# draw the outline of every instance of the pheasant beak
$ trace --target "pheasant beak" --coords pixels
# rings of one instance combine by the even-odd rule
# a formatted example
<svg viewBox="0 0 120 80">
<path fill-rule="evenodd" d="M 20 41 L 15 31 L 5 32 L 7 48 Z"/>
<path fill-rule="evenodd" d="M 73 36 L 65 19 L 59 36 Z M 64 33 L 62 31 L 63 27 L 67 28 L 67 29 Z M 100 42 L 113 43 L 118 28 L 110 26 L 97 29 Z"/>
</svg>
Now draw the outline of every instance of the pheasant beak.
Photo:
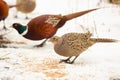
<svg viewBox="0 0 120 80">
<path fill-rule="evenodd" d="M 51 37 L 48 41 L 48 42 L 52 42 Z"/>
<path fill-rule="evenodd" d="M 52 37 L 47 41 L 54 43 L 58 42 L 59 38 L 58 36 L 54 36 Z"/>
</svg>

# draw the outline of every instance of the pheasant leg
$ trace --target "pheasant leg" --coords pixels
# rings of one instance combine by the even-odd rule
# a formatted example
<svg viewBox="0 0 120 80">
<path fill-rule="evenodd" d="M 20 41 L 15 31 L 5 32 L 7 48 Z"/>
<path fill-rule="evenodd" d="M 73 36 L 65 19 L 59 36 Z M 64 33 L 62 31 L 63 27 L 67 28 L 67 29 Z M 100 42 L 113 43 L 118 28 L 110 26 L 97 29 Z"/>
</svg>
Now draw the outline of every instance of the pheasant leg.
<svg viewBox="0 0 120 80">
<path fill-rule="evenodd" d="M 71 57 L 66 58 L 68 59 L 62 59 L 60 62 L 60 63 L 65 62 L 66 63 L 70 63 L 70 59 Z"/>
<path fill-rule="evenodd" d="M 48 39 L 44 40 L 41 44 L 33 46 L 36 47 L 43 47 L 47 40 Z"/>
<path fill-rule="evenodd" d="M 69 64 L 73 64 L 76 59 L 78 56 L 77 56 L 72 60 L 74 61 L 69 62 Z"/>
</svg>

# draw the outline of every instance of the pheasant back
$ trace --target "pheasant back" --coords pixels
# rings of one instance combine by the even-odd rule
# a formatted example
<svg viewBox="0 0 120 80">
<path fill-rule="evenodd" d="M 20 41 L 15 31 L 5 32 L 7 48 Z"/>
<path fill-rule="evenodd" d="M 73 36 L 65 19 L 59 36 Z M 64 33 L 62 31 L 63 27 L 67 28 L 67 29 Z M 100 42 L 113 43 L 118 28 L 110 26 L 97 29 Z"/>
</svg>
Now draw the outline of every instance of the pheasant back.
<svg viewBox="0 0 120 80">
<path fill-rule="evenodd" d="M 39 16 L 33 19 L 27 24 L 28 26 L 28 33 L 25 35 L 23 36 L 25 37 L 32 40 L 40 40 L 45 38 L 49 38 L 53 36 L 56 32 L 58 28 L 56 28 L 57 23 L 61 20 L 57 19 L 53 19 L 52 21 L 50 17 L 49 19 L 49 15 L 41 15 L 43 16 Z"/>
<path fill-rule="evenodd" d="M 0 0 L 0 20 L 4 20 L 8 15 L 9 8 L 7 4 L 7 3 L 2 0 Z"/>
<path fill-rule="evenodd" d="M 62 40 L 62 45 L 60 47 L 63 49 L 67 49 L 63 51 L 67 51 L 66 55 L 64 53 L 64 56 L 73 56 L 77 56 L 84 51 L 94 44 L 96 42 L 89 41 L 90 37 L 91 37 L 91 33 L 87 32 L 89 33 L 69 33 L 62 36 L 63 42 Z"/>
</svg>

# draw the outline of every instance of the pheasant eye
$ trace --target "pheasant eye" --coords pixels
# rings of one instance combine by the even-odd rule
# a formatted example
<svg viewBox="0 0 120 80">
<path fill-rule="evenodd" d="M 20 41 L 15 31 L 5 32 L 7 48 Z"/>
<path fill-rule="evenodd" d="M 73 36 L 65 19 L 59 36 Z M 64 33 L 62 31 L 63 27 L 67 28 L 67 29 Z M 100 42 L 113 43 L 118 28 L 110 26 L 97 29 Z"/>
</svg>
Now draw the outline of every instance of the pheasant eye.
<svg viewBox="0 0 120 80">
<path fill-rule="evenodd" d="M 55 36 L 54 38 L 53 36 L 53 40 L 56 40 Z"/>
<path fill-rule="evenodd" d="M 16 27 L 19 26 L 15 23 L 14 22 L 13 27 Z"/>
<path fill-rule="evenodd" d="M 55 37 L 52 38 L 54 39 L 52 40 L 57 41 L 57 38 Z"/>
</svg>

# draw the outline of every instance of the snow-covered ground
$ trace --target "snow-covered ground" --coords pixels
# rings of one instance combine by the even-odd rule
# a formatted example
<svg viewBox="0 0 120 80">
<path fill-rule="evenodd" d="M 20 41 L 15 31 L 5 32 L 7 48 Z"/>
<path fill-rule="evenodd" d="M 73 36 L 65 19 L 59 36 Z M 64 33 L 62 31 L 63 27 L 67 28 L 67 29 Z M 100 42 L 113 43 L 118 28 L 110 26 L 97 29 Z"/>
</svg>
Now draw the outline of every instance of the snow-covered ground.
<svg viewBox="0 0 120 80">
<path fill-rule="evenodd" d="M 54 52 L 53 45 L 52 43 L 48 42 L 46 43 L 44 47 L 40 48 L 35 48 L 31 47 L 42 42 L 42 40 L 40 41 L 34 41 L 28 40 L 19 35 L 15 29 L 9 28 L 10 29 L 6 32 L 7 31 L 1 31 L 0 34 L 7 33 L 4 37 L 12 41 L 24 42 L 24 44 L 12 43 L 14 44 L 7 44 L 8 48 L 0 48 L 0 80 L 120 80 L 120 42 L 114 43 L 97 43 L 81 54 L 77 59 L 74 64 L 71 64 L 59 63 L 60 59 L 63 59 L 67 57 L 60 56 Z M 71 32 L 84 32 L 81 27 L 80 25 L 82 25 L 86 28 L 87 28 L 93 33 L 93 37 L 100 37 L 116 39 L 120 40 L 120 22 L 119 24 L 120 18 L 120 8 L 118 7 L 111 7 L 109 8 L 101 9 L 90 13 L 90 14 L 85 15 L 76 19 L 69 21 L 60 29 L 59 28 L 58 32 L 55 34 L 60 36 L 66 33 Z M 38 4 L 42 4 L 38 6 L 37 6 L 36 10 L 32 13 L 28 15 L 32 18 L 41 14 L 46 13 L 55 13 L 55 14 L 59 13 L 64 14 L 68 14 L 68 13 L 86 9 L 90 6 L 91 9 L 91 5 L 85 7 L 79 8 L 77 8 L 78 4 L 77 0 L 73 1 L 61 0 L 61 3 L 65 6 L 64 10 L 62 5 L 60 8 L 60 1 L 59 4 L 54 4 L 55 8 L 50 6 L 54 3 L 50 2 L 46 3 L 47 4 L 52 4 L 50 5 L 43 5 L 47 0 L 37 0 L 37 5 Z M 8 28 L 9 27 L 15 22 L 19 22 L 25 24 L 31 19 L 25 20 L 23 14 L 19 13 L 19 18 L 17 19 L 13 18 L 13 17 L 15 10 L 14 8 L 10 10 L 10 14 L 6 20 L 6 24 Z M 2 22 L 0 22 L 0 26 L 2 27 Z M 8 0 L 11 5 L 12 1 Z M 72 3 L 76 4 L 77 2 L 77 5 L 72 5 Z M 81 0 L 85 3 L 84 1 L 88 1 L 86 0 Z M 44 9 L 40 7 L 41 6 L 45 7 L 44 8 Z M 56 11 L 57 8 L 61 10 Z M 96 25 L 96 32 L 94 30 Z M 55 1 L 57 0 L 52 0 Z M 39 3 L 38 2 L 42 1 Z"/>
</svg>

